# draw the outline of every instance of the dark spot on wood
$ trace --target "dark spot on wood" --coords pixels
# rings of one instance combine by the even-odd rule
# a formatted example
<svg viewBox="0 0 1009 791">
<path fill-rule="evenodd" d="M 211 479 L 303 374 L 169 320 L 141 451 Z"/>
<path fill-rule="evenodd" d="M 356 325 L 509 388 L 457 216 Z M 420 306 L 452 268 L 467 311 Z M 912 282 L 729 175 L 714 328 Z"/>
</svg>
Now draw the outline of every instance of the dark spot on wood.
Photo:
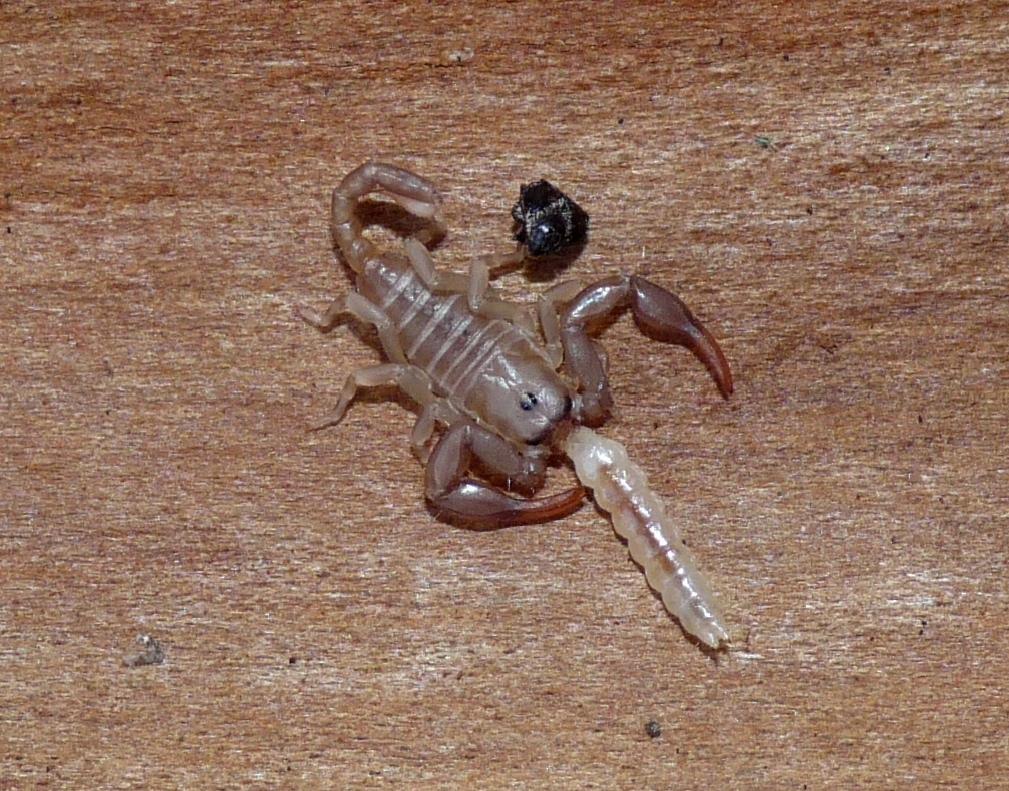
<svg viewBox="0 0 1009 791">
<path fill-rule="evenodd" d="M 154 638 L 149 635 L 139 635 L 136 641 L 142 649 L 139 653 L 124 659 L 123 663 L 125 667 L 134 668 L 150 665 L 159 665 L 163 663 L 165 658 L 165 653 L 159 642 Z"/>
<path fill-rule="evenodd" d="M 645 724 L 645 732 L 650 738 L 655 739 L 661 736 L 662 730 L 658 722 L 654 720 L 651 720 Z"/>
</svg>

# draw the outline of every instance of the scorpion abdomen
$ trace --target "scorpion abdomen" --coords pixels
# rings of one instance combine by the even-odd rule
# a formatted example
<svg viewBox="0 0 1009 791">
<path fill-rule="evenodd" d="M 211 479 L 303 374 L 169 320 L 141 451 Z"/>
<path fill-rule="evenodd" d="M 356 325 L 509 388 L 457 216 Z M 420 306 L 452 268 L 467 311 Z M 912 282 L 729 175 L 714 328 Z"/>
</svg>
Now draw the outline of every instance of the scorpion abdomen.
<svg viewBox="0 0 1009 791">
<path fill-rule="evenodd" d="M 528 341 L 514 325 L 504 320 L 485 317 L 470 310 L 465 295 L 452 292 L 433 292 L 421 279 L 408 261 L 386 257 L 371 259 L 358 279 L 358 289 L 363 296 L 378 306 L 394 326 L 408 362 L 424 370 L 430 378 L 437 394 L 450 399 L 461 407 L 469 390 L 493 356 Z"/>
</svg>

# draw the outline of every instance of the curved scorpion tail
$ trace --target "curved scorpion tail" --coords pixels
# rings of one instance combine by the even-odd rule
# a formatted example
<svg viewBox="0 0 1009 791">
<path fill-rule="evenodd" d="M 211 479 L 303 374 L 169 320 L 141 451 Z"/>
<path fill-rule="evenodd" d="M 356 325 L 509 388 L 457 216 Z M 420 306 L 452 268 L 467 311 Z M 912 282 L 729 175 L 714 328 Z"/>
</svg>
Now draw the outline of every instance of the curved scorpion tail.
<svg viewBox="0 0 1009 791">
<path fill-rule="evenodd" d="M 354 272 L 360 273 L 368 260 L 375 255 L 375 248 L 362 234 L 362 227 L 355 214 L 356 203 L 365 195 L 378 191 L 384 192 L 407 211 L 419 217 L 431 220 L 435 226 L 435 231 L 426 233 L 428 239 L 437 237 L 445 231 L 440 212 L 441 200 L 432 184 L 422 177 L 390 164 L 367 161 L 348 174 L 333 191 L 331 207 L 331 232 L 334 243 Z"/>
</svg>

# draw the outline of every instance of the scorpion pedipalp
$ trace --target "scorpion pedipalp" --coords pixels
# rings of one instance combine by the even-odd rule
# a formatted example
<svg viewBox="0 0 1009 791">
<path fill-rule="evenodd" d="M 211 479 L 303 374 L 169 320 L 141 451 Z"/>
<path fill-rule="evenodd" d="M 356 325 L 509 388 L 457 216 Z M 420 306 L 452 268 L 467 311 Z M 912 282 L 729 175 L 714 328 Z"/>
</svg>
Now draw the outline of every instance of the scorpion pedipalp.
<svg viewBox="0 0 1009 791">
<path fill-rule="evenodd" d="M 460 421 L 445 432 L 429 458 L 426 477 L 428 498 L 438 515 L 457 523 L 497 527 L 548 521 L 570 514 L 579 507 L 584 499 L 585 490 L 579 486 L 557 495 L 532 499 L 519 499 L 464 475 L 474 460 L 493 476 L 504 478 L 515 488 L 524 491 L 533 491 L 541 486 L 545 472 L 545 464 L 541 456 L 523 455 L 495 434 L 469 421 Z"/>
<path fill-rule="evenodd" d="M 708 331 L 693 315 L 683 301 L 667 290 L 639 276 L 615 275 L 584 288 L 564 309 L 561 321 L 561 341 L 564 349 L 565 367 L 579 382 L 581 393 L 577 418 L 586 425 L 599 426 L 609 415 L 613 405 L 604 359 L 589 335 L 590 331 L 614 313 L 629 306 L 639 326 L 650 337 L 686 347 L 702 361 L 712 374 L 723 397 L 729 397 L 733 387 L 731 370 L 718 344 Z"/>
</svg>

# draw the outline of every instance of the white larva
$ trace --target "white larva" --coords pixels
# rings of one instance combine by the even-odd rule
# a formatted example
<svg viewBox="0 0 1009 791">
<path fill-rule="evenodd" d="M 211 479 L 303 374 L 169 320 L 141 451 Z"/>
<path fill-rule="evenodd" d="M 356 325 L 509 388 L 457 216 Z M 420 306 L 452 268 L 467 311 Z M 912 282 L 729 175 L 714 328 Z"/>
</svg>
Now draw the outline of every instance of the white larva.
<svg viewBox="0 0 1009 791">
<path fill-rule="evenodd" d="M 576 427 L 565 440 L 565 451 L 574 464 L 579 481 L 593 490 L 596 502 L 611 515 L 615 531 L 628 542 L 628 550 L 633 560 L 643 568 L 648 582 L 661 596 L 666 609 L 679 620 L 684 629 L 706 645 L 716 649 L 729 642 L 729 636 L 711 589 L 669 518 L 662 503 L 649 488 L 645 474 L 641 468 L 630 460 L 623 446 L 584 427 Z"/>
</svg>

